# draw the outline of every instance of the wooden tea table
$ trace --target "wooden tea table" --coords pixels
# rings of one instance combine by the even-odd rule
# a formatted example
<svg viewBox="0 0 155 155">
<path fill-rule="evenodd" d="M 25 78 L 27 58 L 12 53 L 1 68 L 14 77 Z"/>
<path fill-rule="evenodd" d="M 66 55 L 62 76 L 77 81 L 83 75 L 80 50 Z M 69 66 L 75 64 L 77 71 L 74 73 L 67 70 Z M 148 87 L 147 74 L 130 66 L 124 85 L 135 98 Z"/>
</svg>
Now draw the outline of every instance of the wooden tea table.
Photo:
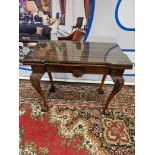
<svg viewBox="0 0 155 155">
<path fill-rule="evenodd" d="M 117 43 L 104 43 L 94 42 L 84 43 L 68 41 L 41 41 L 36 45 L 34 49 L 27 54 L 20 62 L 26 65 L 31 65 L 32 69 L 32 73 L 30 77 L 31 83 L 43 100 L 43 104 L 42 109 L 44 111 L 48 111 L 48 105 L 46 101 L 45 95 L 42 90 L 40 83 L 42 77 L 47 71 L 51 83 L 50 90 L 52 92 L 56 91 L 53 82 L 51 73 L 55 72 L 62 73 L 71 73 L 75 77 L 80 77 L 84 74 L 102 74 L 103 76 L 100 86 L 98 90 L 99 93 L 103 93 L 103 85 L 107 75 L 110 75 L 114 82 L 114 87 L 111 93 L 106 102 L 104 109 L 108 109 L 108 106 L 113 97 L 121 90 L 124 84 L 124 80 L 123 75 L 125 69 L 132 69 L 133 65 L 129 58 L 123 53 Z"/>
</svg>

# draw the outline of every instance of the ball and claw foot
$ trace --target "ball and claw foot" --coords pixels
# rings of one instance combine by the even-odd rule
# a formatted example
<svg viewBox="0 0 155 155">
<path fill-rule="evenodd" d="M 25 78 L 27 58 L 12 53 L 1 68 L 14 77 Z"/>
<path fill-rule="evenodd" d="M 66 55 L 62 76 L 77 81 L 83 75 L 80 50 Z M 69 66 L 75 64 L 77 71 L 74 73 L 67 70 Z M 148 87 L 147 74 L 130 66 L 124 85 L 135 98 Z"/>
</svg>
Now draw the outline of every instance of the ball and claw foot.
<svg viewBox="0 0 155 155">
<path fill-rule="evenodd" d="M 41 107 L 41 111 L 44 112 L 48 112 L 49 108 L 49 106 L 47 105 L 42 105 Z"/>
<path fill-rule="evenodd" d="M 51 86 L 47 92 L 47 96 L 50 97 L 50 94 L 53 92 L 55 92 L 55 87 L 53 86 L 52 88 Z"/>
<path fill-rule="evenodd" d="M 100 94 L 104 94 L 104 90 L 100 88 L 98 90 L 99 95 Z"/>
<path fill-rule="evenodd" d="M 53 86 L 54 87 L 50 87 L 49 92 L 55 92 L 55 87 Z"/>
<path fill-rule="evenodd" d="M 101 110 L 101 113 L 105 115 L 109 115 L 111 112 L 112 111 L 107 108 L 103 107 Z"/>
<path fill-rule="evenodd" d="M 110 113 L 111 112 L 107 109 L 104 109 L 103 112 L 105 115 L 109 115 Z"/>
</svg>

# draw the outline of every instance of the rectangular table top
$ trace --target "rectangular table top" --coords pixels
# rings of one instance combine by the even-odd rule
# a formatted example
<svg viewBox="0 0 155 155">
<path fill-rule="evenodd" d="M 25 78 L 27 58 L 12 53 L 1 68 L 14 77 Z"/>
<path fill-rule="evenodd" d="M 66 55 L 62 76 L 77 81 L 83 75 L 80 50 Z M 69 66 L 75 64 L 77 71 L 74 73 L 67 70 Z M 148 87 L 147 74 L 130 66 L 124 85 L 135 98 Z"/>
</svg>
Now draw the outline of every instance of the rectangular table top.
<svg viewBox="0 0 155 155">
<path fill-rule="evenodd" d="M 117 43 L 110 43 L 92 42 L 82 43 L 74 41 L 40 41 L 36 46 L 33 51 L 30 51 L 24 58 L 21 62 L 24 64 L 32 65 L 33 64 L 47 64 L 45 63 L 52 64 L 85 64 L 90 65 L 88 64 L 99 65 L 106 65 L 117 66 L 128 68 L 132 68 L 132 63 L 125 53 L 123 53 Z"/>
</svg>

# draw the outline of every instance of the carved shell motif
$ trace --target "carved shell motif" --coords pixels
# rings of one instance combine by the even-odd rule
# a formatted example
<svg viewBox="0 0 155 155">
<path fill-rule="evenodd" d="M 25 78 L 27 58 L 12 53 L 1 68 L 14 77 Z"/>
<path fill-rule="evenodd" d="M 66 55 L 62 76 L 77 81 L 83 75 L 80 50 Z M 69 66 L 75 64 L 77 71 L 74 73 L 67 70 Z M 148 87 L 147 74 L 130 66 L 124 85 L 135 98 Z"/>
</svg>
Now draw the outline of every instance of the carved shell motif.
<svg viewBox="0 0 155 155">
<path fill-rule="evenodd" d="M 75 69 L 72 71 L 72 75 L 77 78 L 84 76 L 83 75 L 82 71 L 79 69 Z"/>
</svg>

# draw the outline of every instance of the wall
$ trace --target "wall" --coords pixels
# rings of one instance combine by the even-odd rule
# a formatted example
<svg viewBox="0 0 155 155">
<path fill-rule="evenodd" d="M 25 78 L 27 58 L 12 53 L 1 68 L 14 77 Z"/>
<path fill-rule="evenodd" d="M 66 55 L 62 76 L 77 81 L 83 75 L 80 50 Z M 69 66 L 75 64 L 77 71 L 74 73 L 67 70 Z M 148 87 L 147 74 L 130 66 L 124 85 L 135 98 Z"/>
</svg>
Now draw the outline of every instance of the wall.
<svg viewBox="0 0 155 155">
<path fill-rule="evenodd" d="M 85 19 L 85 14 L 84 9 L 83 0 L 75 0 L 77 1 L 73 0 L 67 0 L 66 9 L 67 10 L 66 13 L 66 26 L 65 24 L 66 29 L 65 30 L 70 33 L 71 33 L 71 29 L 72 31 L 71 27 L 75 25 L 77 20 L 77 17 L 84 17 Z"/>
<path fill-rule="evenodd" d="M 119 18 L 120 24 L 126 28 L 122 29 L 124 27 L 119 27 L 119 26 L 116 21 L 115 12 L 120 0 L 95 0 L 95 8 L 93 21 L 92 25 L 87 41 L 91 41 L 95 42 L 99 41 L 100 42 L 117 42 L 124 51 L 132 61 L 134 64 L 135 62 L 135 55 L 134 51 L 135 47 L 135 32 L 133 31 L 128 31 L 133 29 L 128 28 L 134 28 L 135 23 L 135 15 L 134 17 L 135 11 L 135 0 L 122 0 L 122 1 L 119 6 L 118 11 L 118 15 L 117 17 Z M 133 70 L 130 70 L 126 71 L 124 77 L 125 77 L 125 81 L 132 83 L 134 83 L 134 77 L 135 71 L 133 67 Z M 108 78 L 107 80 L 109 81 L 112 79 Z"/>
<path fill-rule="evenodd" d="M 52 0 L 52 18 L 56 18 L 56 13 L 59 12 L 60 12 L 59 1 L 60 0 Z"/>
</svg>

